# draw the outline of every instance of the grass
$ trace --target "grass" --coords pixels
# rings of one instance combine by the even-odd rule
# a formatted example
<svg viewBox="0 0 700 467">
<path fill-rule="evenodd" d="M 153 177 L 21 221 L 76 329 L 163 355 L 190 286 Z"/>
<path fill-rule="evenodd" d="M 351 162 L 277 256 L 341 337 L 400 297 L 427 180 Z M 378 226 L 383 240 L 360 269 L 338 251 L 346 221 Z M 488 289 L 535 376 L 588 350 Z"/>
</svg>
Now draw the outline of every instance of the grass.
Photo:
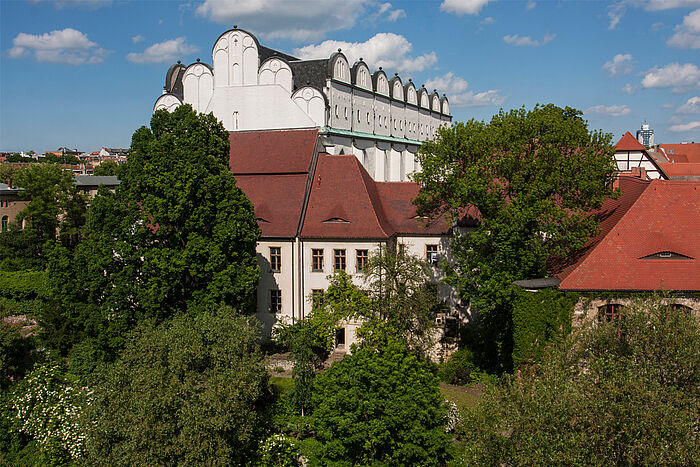
<svg viewBox="0 0 700 467">
<path fill-rule="evenodd" d="M 486 390 L 486 386 L 483 384 L 478 384 L 470 386 L 457 386 L 444 383 L 440 383 L 440 390 L 444 398 L 455 403 L 459 411 L 463 413 L 474 407 Z"/>
<path fill-rule="evenodd" d="M 292 378 L 271 376 L 270 378 L 270 382 L 276 394 L 282 395 L 287 394 L 291 392 L 293 388 L 294 382 Z"/>
</svg>

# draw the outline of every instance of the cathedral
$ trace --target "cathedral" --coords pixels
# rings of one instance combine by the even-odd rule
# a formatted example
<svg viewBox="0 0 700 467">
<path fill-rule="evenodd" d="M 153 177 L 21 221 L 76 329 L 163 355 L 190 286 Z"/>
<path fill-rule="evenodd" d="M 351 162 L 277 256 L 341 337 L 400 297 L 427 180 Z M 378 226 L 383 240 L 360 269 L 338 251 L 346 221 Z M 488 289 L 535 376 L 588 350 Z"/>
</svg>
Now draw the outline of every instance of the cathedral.
<svg viewBox="0 0 700 467">
<path fill-rule="evenodd" d="M 168 69 L 163 94 L 155 101 L 154 109 L 172 109 L 183 103 L 190 104 L 196 111 L 214 114 L 229 131 L 317 128 L 326 152 L 333 155 L 354 154 L 373 179 L 379 181 L 406 181 L 411 173 L 417 170 L 415 154 L 422 141 L 432 137 L 439 125 L 450 125 L 452 118 L 447 97 L 415 85 L 410 79 L 404 83 L 398 75 L 389 76 L 381 67 L 373 73 L 361 58 L 351 66 L 340 49 L 327 58 L 303 60 L 261 45 L 255 36 L 234 26 L 233 30 L 226 31 L 215 41 L 212 51 L 212 65 L 198 61 L 188 66 L 178 63 Z"/>
</svg>

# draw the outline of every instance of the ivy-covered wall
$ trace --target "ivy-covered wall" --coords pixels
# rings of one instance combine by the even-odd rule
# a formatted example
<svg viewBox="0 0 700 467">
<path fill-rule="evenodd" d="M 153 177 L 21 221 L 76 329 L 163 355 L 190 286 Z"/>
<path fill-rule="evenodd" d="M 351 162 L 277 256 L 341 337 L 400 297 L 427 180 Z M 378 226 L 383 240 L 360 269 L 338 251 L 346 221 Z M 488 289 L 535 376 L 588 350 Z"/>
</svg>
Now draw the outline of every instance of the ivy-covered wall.
<svg viewBox="0 0 700 467">
<path fill-rule="evenodd" d="M 571 330 L 574 306 L 578 300 L 579 295 L 575 293 L 565 293 L 553 288 L 530 292 L 523 289 L 518 291 L 513 310 L 513 333 L 514 345 L 512 354 L 514 366 L 536 362 L 541 358 L 547 345 L 559 341 L 569 334 Z"/>
</svg>

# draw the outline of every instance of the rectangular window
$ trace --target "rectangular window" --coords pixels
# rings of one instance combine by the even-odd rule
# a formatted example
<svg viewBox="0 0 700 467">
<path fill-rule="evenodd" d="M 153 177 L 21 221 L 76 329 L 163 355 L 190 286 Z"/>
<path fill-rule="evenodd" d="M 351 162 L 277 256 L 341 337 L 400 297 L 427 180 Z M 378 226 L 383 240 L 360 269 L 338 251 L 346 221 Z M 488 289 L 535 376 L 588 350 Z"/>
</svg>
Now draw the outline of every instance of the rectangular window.
<svg viewBox="0 0 700 467">
<path fill-rule="evenodd" d="M 313 309 L 317 309 L 321 307 L 323 305 L 324 301 L 324 297 L 325 293 L 323 289 L 314 289 L 313 288 L 311 297 L 312 305 Z"/>
<path fill-rule="evenodd" d="M 363 272 L 366 266 L 368 258 L 368 250 L 366 249 L 359 249 L 357 250 L 356 251 L 356 268 L 357 272 Z"/>
<path fill-rule="evenodd" d="M 345 271 L 346 267 L 346 249 L 335 249 L 334 252 L 334 270 L 341 270 Z"/>
<path fill-rule="evenodd" d="M 281 312 L 282 308 L 282 299 L 281 290 L 277 289 L 271 289 L 270 292 L 270 312 L 275 313 Z"/>
<path fill-rule="evenodd" d="M 272 272 L 281 272 L 281 247 L 270 247 L 270 266 Z"/>
<path fill-rule="evenodd" d="M 438 245 L 426 245 L 426 261 L 431 264 L 436 265 L 437 265 L 438 259 Z"/>
<path fill-rule="evenodd" d="M 324 266 L 324 249 L 312 249 L 312 272 L 323 272 Z"/>
<path fill-rule="evenodd" d="M 404 256 L 406 252 L 406 245 L 402 243 L 401 242 L 398 246 L 398 252 L 399 256 Z"/>
</svg>

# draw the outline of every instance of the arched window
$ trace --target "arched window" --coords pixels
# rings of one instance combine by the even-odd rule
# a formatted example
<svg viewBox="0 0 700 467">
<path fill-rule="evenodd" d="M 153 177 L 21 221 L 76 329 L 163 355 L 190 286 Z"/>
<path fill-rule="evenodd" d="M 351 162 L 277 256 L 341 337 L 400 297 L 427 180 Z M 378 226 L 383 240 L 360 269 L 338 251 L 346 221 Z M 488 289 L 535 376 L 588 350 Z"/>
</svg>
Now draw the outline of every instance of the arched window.
<svg viewBox="0 0 700 467">
<path fill-rule="evenodd" d="M 0 230 L 5 233 L 8 229 L 8 225 L 9 219 L 6 215 L 2 217 L 1 222 L 1 226 Z"/>
<path fill-rule="evenodd" d="M 679 304 L 671 304 L 670 306 L 673 312 L 681 313 L 690 314 L 692 310 L 691 308 L 685 305 Z"/>
<path fill-rule="evenodd" d="M 598 308 L 599 313 L 598 318 L 599 322 L 607 323 L 611 322 L 618 323 L 624 318 L 624 307 L 619 304 L 606 304 Z"/>
<path fill-rule="evenodd" d="M 336 118 L 340 116 L 339 115 L 338 105 L 335 105 L 335 116 Z"/>
</svg>

